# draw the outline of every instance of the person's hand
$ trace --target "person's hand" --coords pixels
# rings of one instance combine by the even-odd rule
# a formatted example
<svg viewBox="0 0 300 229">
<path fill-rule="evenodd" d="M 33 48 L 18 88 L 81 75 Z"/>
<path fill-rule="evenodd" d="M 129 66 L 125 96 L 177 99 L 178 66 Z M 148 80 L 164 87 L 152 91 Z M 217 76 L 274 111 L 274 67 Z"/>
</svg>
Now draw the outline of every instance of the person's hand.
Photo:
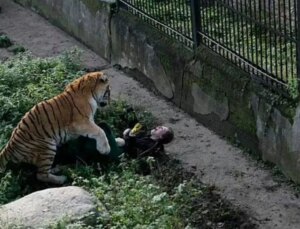
<svg viewBox="0 0 300 229">
<path fill-rule="evenodd" d="M 124 130 L 123 134 L 123 138 L 127 138 L 126 137 L 129 133 L 131 130 L 132 129 L 128 128 Z"/>
<path fill-rule="evenodd" d="M 122 138 L 118 137 L 116 138 L 115 139 L 115 140 L 117 144 L 119 147 L 123 147 L 125 144 L 125 140 Z"/>
<path fill-rule="evenodd" d="M 137 135 L 141 131 L 143 126 L 139 123 L 136 123 L 135 125 L 130 132 L 130 135 L 133 136 Z"/>
</svg>

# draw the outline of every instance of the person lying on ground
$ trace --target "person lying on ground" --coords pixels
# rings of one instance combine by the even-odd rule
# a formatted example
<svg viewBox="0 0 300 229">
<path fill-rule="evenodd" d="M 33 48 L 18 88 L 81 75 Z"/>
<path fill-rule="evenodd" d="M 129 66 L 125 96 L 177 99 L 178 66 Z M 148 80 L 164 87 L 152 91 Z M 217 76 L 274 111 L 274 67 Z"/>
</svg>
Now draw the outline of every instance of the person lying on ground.
<svg viewBox="0 0 300 229">
<path fill-rule="evenodd" d="M 168 144 L 173 140 L 174 136 L 174 132 L 170 127 L 162 126 L 158 126 L 153 129 L 148 133 L 144 131 L 142 125 L 138 122 L 132 129 L 128 128 L 123 132 L 123 137 L 125 142 L 124 145 L 124 149 L 127 155 L 132 158 L 136 158 L 148 156 L 157 156 L 158 153 L 164 151 L 164 144 Z"/>
<path fill-rule="evenodd" d="M 116 138 L 111 129 L 106 123 L 100 123 L 99 125 L 105 132 L 111 148 L 111 152 L 107 155 L 101 155 L 96 149 L 96 144 L 95 140 L 82 136 L 75 140 L 73 140 L 59 147 L 54 161 L 54 165 L 77 164 L 107 163 L 112 162 L 118 162 L 122 154 L 130 158 L 139 158 L 149 156 L 157 157 L 164 149 L 164 144 L 168 144 L 173 140 L 174 136 L 173 130 L 171 128 L 163 126 L 157 126 L 148 133 L 143 128 L 141 124 L 137 123 L 132 129 L 128 128 L 123 132 L 123 138 Z"/>
</svg>

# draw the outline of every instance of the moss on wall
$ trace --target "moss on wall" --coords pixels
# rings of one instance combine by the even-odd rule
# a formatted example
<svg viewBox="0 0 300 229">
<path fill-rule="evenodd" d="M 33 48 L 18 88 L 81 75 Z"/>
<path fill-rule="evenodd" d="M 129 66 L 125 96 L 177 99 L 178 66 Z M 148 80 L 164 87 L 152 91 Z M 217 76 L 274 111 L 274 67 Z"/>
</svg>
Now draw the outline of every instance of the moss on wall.
<svg viewBox="0 0 300 229">
<path fill-rule="evenodd" d="M 106 2 L 98 0 L 81 0 L 82 3 L 86 5 L 86 6 L 90 11 L 91 13 L 95 15 L 97 12 L 98 11 L 102 9 L 110 9 L 111 5 L 115 4 L 115 2 L 113 1 L 107 2 L 106 0 Z"/>
</svg>

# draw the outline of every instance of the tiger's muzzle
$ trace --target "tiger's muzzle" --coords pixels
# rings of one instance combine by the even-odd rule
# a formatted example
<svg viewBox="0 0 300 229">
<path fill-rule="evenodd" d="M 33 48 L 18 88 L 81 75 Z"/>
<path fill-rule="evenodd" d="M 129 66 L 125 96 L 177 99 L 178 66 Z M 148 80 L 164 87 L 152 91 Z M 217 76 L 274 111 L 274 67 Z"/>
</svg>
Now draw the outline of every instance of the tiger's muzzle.
<svg viewBox="0 0 300 229">
<path fill-rule="evenodd" d="M 106 88 L 105 92 L 104 93 L 100 99 L 99 104 L 100 107 L 103 107 L 109 104 L 110 104 L 110 87 L 109 84 Z"/>
</svg>

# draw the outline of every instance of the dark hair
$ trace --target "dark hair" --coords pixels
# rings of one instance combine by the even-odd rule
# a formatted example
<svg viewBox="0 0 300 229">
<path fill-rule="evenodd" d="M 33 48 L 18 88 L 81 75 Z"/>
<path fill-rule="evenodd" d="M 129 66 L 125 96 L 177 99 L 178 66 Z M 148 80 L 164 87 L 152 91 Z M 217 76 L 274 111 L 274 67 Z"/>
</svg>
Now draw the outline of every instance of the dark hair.
<svg viewBox="0 0 300 229">
<path fill-rule="evenodd" d="M 173 128 L 168 127 L 168 131 L 162 135 L 162 138 L 158 141 L 162 144 L 166 144 L 170 143 L 173 139 L 174 137 L 174 133 L 172 129 Z"/>
</svg>

